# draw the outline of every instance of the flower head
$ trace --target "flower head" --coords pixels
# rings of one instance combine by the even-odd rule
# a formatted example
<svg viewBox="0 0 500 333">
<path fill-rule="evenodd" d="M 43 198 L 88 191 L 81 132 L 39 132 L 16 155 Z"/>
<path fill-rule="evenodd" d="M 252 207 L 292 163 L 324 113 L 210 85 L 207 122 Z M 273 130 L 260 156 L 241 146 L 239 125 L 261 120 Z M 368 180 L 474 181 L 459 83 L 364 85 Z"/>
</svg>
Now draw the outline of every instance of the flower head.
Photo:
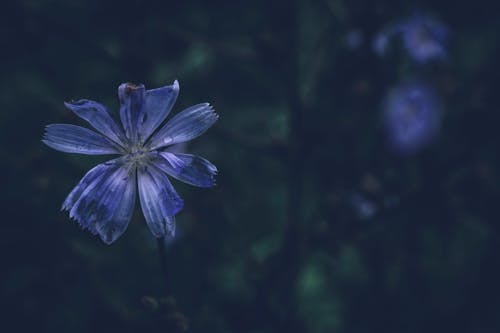
<svg viewBox="0 0 500 333">
<path fill-rule="evenodd" d="M 426 15 L 417 13 L 409 18 L 396 24 L 392 24 L 376 35 L 373 46 L 376 53 L 381 56 L 385 54 L 390 39 L 395 36 L 400 36 L 404 46 L 409 55 L 415 62 L 423 64 L 431 60 L 442 60 L 446 58 L 446 44 L 449 34 L 448 29 L 440 22 Z"/>
<path fill-rule="evenodd" d="M 446 56 L 446 51 L 445 46 L 448 36 L 448 30 L 442 23 L 427 16 L 419 14 L 417 14 L 401 24 L 402 36 L 404 45 L 407 51 L 414 60 L 419 63 L 424 63 L 433 59 L 444 59 Z"/>
<path fill-rule="evenodd" d="M 387 50 L 390 38 L 391 38 L 394 33 L 394 31 L 391 26 L 378 33 L 375 37 L 373 41 L 373 49 L 376 54 L 380 56 L 384 56 Z"/>
<path fill-rule="evenodd" d="M 105 242 L 109 244 L 115 241 L 126 229 L 133 213 L 138 192 L 140 204 L 149 229 L 155 237 L 174 236 L 175 230 L 175 215 L 183 208 L 183 201 L 170 183 L 169 176 L 194 186 L 205 187 L 213 186 L 217 168 L 207 160 L 197 156 L 167 151 L 166 148 L 172 145 L 189 141 L 199 136 L 215 123 L 218 117 L 211 106 L 207 103 L 197 104 L 177 114 L 160 127 L 169 114 L 178 96 L 179 86 L 176 80 L 172 85 L 146 91 L 145 86 L 126 83 L 119 85 L 120 117 L 122 126 L 118 125 L 102 104 L 89 100 L 81 100 L 65 104 L 67 108 L 89 123 L 95 130 L 68 124 L 53 124 L 47 126 L 43 141 L 49 147 L 63 152 L 93 155 L 116 154 L 121 156 L 98 165 L 89 171 L 69 194 L 61 207 L 84 228 L 99 236 Z"/>
<path fill-rule="evenodd" d="M 436 97 L 430 88 L 423 83 L 415 82 L 409 82 L 398 86 L 391 90 L 387 96 L 384 106 L 383 119 L 390 145 L 399 153 L 411 153 L 415 152 L 433 140 L 439 131 L 441 119 L 441 110 L 440 105 Z"/>
<path fill-rule="evenodd" d="M 362 46 L 364 37 L 362 31 L 358 29 L 353 29 L 349 31 L 348 31 L 344 37 L 344 40 L 348 48 L 352 50 L 358 49 Z"/>
<path fill-rule="evenodd" d="M 349 202 L 356 214 L 359 219 L 364 220 L 368 220 L 372 218 L 377 212 L 378 208 L 376 204 L 372 201 L 368 199 L 364 196 L 358 193 L 354 193 L 349 196 Z"/>
</svg>

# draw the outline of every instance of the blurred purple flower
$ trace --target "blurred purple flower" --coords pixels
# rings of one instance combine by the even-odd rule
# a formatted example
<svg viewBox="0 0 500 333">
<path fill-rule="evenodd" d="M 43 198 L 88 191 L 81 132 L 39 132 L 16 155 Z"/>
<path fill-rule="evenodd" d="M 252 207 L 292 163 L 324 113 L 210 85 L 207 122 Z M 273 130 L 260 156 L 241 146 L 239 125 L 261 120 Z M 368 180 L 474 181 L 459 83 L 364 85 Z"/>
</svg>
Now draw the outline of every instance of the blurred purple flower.
<svg viewBox="0 0 500 333">
<path fill-rule="evenodd" d="M 446 56 L 446 51 L 445 46 L 448 36 L 448 30 L 442 23 L 422 14 L 417 14 L 401 25 L 403 41 L 405 47 L 410 55 L 416 62 L 423 63 L 433 59 L 444 59 Z"/>
<path fill-rule="evenodd" d="M 352 50 L 359 49 L 363 43 L 363 34 L 361 30 L 357 29 L 353 29 L 348 32 L 347 33 L 344 38 L 346 44 L 348 48 Z"/>
<path fill-rule="evenodd" d="M 380 32 L 376 35 L 373 41 L 373 49 L 376 54 L 380 56 L 384 56 L 387 50 L 389 44 L 389 40 L 392 38 L 396 31 L 395 30 L 393 26 L 391 25 Z"/>
<path fill-rule="evenodd" d="M 366 198 L 358 193 L 354 193 L 349 197 L 349 201 L 356 214 L 358 218 L 364 220 L 368 220 L 372 218 L 376 214 L 378 209 L 376 204 Z"/>
<path fill-rule="evenodd" d="M 146 91 L 144 86 L 127 83 L 121 84 L 118 89 L 120 104 L 120 117 L 123 128 L 116 123 L 102 104 L 88 100 L 65 103 L 66 107 L 93 126 L 96 131 L 78 126 L 66 124 L 53 124 L 47 126 L 43 142 L 53 149 L 65 152 L 91 155 L 120 154 L 120 157 L 98 165 L 89 171 L 71 192 L 64 202 L 62 208 L 84 228 L 100 236 L 104 242 L 110 244 L 123 234 L 129 224 L 134 209 L 138 190 L 141 207 L 148 226 L 153 235 L 157 237 L 169 236 L 173 238 L 175 231 L 175 215 L 183 208 L 183 202 L 169 181 L 168 175 L 189 184 L 201 187 L 213 186 L 217 168 L 208 161 L 197 156 L 166 151 L 167 147 L 194 139 L 203 133 L 214 124 L 218 117 L 211 106 L 207 103 L 195 105 L 177 114 L 161 127 L 173 107 L 179 92 L 179 82 L 175 81 L 172 85 Z"/>
<path fill-rule="evenodd" d="M 408 154 L 415 152 L 433 140 L 436 136 L 440 128 L 441 118 L 441 109 L 439 101 L 430 88 L 424 84 L 419 82 L 410 82 L 398 86 L 390 91 L 387 96 L 384 104 L 383 119 L 390 145 L 398 152 Z"/>
<path fill-rule="evenodd" d="M 375 36 L 373 47 L 376 53 L 381 56 L 385 54 L 388 46 L 389 40 L 395 36 L 400 36 L 402 40 L 403 44 L 409 55 L 415 62 L 423 64 L 431 60 L 442 60 L 446 58 L 446 45 L 449 35 L 448 29 L 440 22 L 424 14 L 416 13 L 408 19 L 389 26 Z"/>
</svg>

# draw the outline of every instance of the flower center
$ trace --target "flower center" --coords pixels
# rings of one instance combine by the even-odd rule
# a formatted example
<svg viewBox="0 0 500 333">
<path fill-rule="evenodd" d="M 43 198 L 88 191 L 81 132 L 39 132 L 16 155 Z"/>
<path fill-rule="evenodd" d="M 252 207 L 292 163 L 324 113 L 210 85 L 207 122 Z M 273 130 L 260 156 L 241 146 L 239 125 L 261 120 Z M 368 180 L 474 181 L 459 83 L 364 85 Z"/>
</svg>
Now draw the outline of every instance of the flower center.
<svg viewBox="0 0 500 333">
<path fill-rule="evenodd" d="M 130 150 L 130 151 L 126 156 L 126 158 L 127 162 L 137 167 L 139 167 L 147 165 L 151 159 L 151 154 L 150 156 L 149 151 L 142 147 L 135 147 Z"/>
</svg>

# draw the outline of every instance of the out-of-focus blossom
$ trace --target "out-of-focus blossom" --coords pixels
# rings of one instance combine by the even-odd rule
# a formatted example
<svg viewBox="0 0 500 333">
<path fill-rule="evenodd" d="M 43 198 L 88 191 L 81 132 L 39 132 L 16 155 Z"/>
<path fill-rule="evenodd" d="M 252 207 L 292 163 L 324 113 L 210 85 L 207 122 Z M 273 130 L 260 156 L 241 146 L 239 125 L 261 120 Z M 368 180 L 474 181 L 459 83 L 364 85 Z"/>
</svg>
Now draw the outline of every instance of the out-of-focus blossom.
<svg viewBox="0 0 500 333">
<path fill-rule="evenodd" d="M 387 51 L 388 46 L 390 40 L 395 32 L 395 31 L 392 26 L 389 26 L 389 27 L 383 30 L 377 34 L 376 35 L 373 41 L 373 49 L 376 54 L 380 56 L 384 56 Z"/>
<path fill-rule="evenodd" d="M 358 193 L 353 193 L 349 198 L 349 203 L 353 208 L 358 218 L 364 220 L 368 220 L 372 218 L 377 212 L 377 208 L 376 204 L 366 198 Z"/>
<path fill-rule="evenodd" d="M 361 30 L 357 29 L 353 29 L 348 32 L 345 36 L 345 42 L 348 48 L 354 50 L 360 48 L 363 43 L 363 34 Z"/>
<path fill-rule="evenodd" d="M 441 60 L 445 59 L 447 54 L 446 49 L 446 45 L 449 35 L 448 28 L 440 22 L 429 16 L 418 13 L 412 16 L 408 19 L 395 24 L 391 24 L 376 35 L 373 43 L 374 51 L 381 56 L 385 54 L 389 44 L 390 39 L 394 37 L 400 37 L 404 47 L 412 59 L 418 63 L 425 63 L 431 60 Z"/>
<path fill-rule="evenodd" d="M 214 185 L 214 177 L 217 172 L 216 167 L 203 158 L 192 155 L 167 151 L 166 147 L 189 141 L 199 136 L 215 123 L 218 117 L 211 106 L 207 103 L 195 105 L 177 114 L 162 126 L 177 98 L 179 91 L 178 81 L 172 85 L 146 91 L 144 86 L 125 83 L 119 86 L 120 114 L 122 127 L 116 123 L 102 104 L 87 99 L 64 104 L 75 114 L 88 122 L 96 131 L 78 126 L 66 124 L 53 124 L 47 126 L 43 142 L 52 148 L 63 152 L 93 155 L 118 154 L 120 157 L 98 165 L 89 171 L 71 192 L 64 202 L 62 208 L 84 228 L 99 236 L 105 242 L 109 244 L 115 241 L 126 229 L 132 217 L 138 191 L 141 207 L 148 226 L 153 235 L 157 237 L 169 236 L 173 238 L 175 231 L 175 215 L 183 208 L 183 202 L 169 181 L 169 176 L 189 184 L 201 187 L 209 187 Z"/>
<path fill-rule="evenodd" d="M 430 87 L 420 82 L 411 82 L 402 84 L 390 90 L 384 103 L 383 112 L 383 120 L 391 147 L 400 153 L 412 153 L 417 151 L 433 140 L 436 136 L 440 128 L 441 118 L 441 110 L 440 103 Z"/>
<path fill-rule="evenodd" d="M 448 29 L 440 22 L 424 15 L 417 14 L 401 25 L 404 46 L 410 55 L 416 62 L 423 63 L 433 59 L 444 59 L 446 56 L 446 51 L 445 47 L 448 36 Z"/>
</svg>

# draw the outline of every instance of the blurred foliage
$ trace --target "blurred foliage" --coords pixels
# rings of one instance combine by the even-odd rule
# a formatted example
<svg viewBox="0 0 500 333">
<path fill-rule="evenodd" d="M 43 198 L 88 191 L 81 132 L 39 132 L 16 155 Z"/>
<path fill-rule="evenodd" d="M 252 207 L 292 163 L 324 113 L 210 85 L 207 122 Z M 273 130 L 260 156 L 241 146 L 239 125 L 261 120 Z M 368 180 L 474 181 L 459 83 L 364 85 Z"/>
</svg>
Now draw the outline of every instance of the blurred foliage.
<svg viewBox="0 0 500 333">
<path fill-rule="evenodd" d="M 498 205 L 500 179 L 498 89 L 498 72 L 500 17 L 486 1 L 466 2 L 436 1 L 409 2 L 320 0 L 268 1 L 97 1 L 25 0 L 6 2 L 1 9 L 0 36 L 3 43 L 0 81 L 1 195 L 2 212 L 1 235 L 2 272 L 0 282 L 2 332 L 253 332 L 500 332 L 500 277 Z M 45 124 L 53 123 L 82 123 L 63 106 L 63 101 L 82 98 L 96 99 L 117 112 L 116 89 L 121 82 L 141 82 L 150 88 L 168 84 L 178 78 L 182 89 L 174 112 L 198 102 L 212 102 L 221 117 L 217 125 L 187 149 L 211 160 L 220 170 L 217 188 L 202 190 L 175 183 L 186 204 L 178 219 L 178 236 L 167 248 L 169 296 L 161 294 L 164 284 L 155 243 L 138 209 L 127 232 L 112 247 L 103 244 L 59 211 L 62 200 L 88 169 L 104 159 L 69 155 L 50 150 L 40 142 Z M 388 89 L 410 76 L 424 77 L 440 93 L 445 109 L 442 132 L 434 143 L 412 156 L 397 156 L 387 148 L 380 119 L 382 99 Z M 413 66 L 399 48 L 382 59 L 372 51 L 372 37 L 387 24 L 407 16 L 415 10 L 428 11 L 448 26 L 452 34 L 448 61 L 423 67 Z M 351 198 L 360 196 L 378 208 L 365 217 Z M 345 40 L 355 30 L 358 41 L 353 48 Z"/>
</svg>

